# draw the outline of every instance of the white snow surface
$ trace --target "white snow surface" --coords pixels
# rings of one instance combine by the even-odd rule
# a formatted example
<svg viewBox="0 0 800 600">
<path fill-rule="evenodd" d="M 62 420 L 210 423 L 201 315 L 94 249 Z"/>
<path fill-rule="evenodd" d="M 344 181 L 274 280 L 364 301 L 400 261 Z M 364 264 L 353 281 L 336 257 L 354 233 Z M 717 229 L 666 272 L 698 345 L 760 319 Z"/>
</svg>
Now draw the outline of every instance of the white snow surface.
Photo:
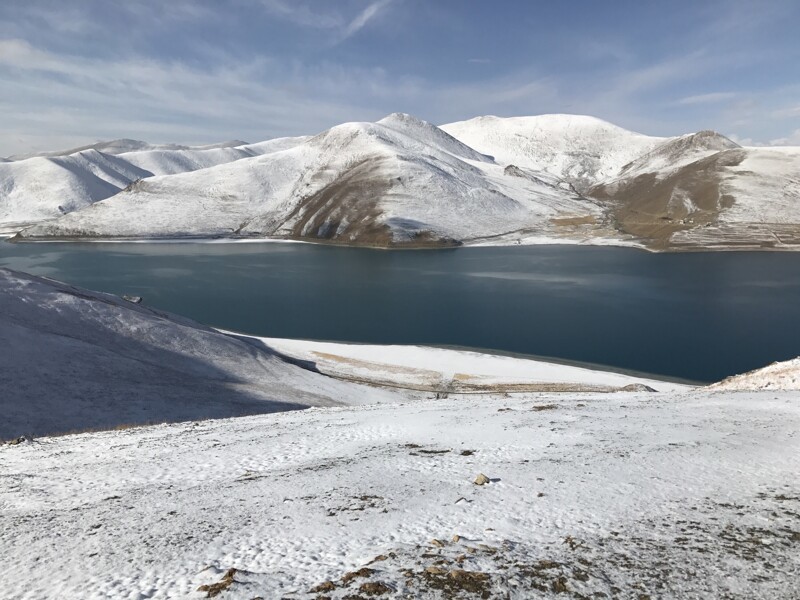
<svg viewBox="0 0 800 600">
<path fill-rule="evenodd" d="M 713 384 L 708 388 L 722 390 L 791 390 L 800 391 L 800 357 L 786 361 L 776 362 L 760 369 L 730 377 L 720 382 Z"/>
<path fill-rule="evenodd" d="M 778 147 L 776 148 L 748 148 L 744 150 L 745 158 L 739 165 L 727 167 L 722 192 L 732 194 L 735 198 L 734 206 L 722 213 L 720 219 L 724 223 L 800 223 L 800 147 Z"/>
<path fill-rule="evenodd" d="M 284 355 L 313 363 L 323 372 L 339 377 L 404 387 L 421 387 L 444 391 L 466 384 L 501 387 L 505 386 L 548 385 L 607 387 L 611 389 L 632 385 L 645 385 L 660 391 L 684 391 L 692 388 L 687 385 L 565 364 L 463 350 L 405 345 L 384 345 L 354 344 L 275 338 L 259 338 L 268 346 Z"/>
<path fill-rule="evenodd" d="M 454 568 L 488 576 L 477 594 L 459 593 L 454 597 L 529 598 L 563 597 L 560 587 L 587 597 L 598 592 L 622 598 L 796 598 L 800 561 L 800 485 L 800 406 L 792 393 L 691 392 L 663 394 L 578 394 L 463 397 L 357 407 L 328 408 L 35 440 L 0 448 L 0 581 L 4 597 L 17 599 L 204 598 L 198 587 L 220 582 L 229 568 L 237 569 L 221 599 L 316 598 L 311 588 L 330 579 L 332 598 L 354 597 L 364 583 L 382 582 L 390 591 L 385 598 L 452 598 L 429 582 L 452 582 Z M 346 583 L 341 577 L 367 565 L 370 570 Z M 472 482 L 482 472 L 491 482 L 479 487 Z"/>
<path fill-rule="evenodd" d="M 259 340 L 231 337 L 183 318 L 137 305 L 110 294 L 99 293 L 0 268 L 0 415 L 0 440 L 24 434 L 41 434 L 154 422 L 177 421 L 298 409 L 310 406 L 369 403 L 394 398 L 395 394 L 329 378 L 287 363 Z"/>
<path fill-rule="evenodd" d="M 482 116 L 469 120 L 442 125 L 441 129 L 480 152 L 493 156 L 496 161 L 505 165 L 511 164 L 550 173 L 584 188 L 617 175 L 623 166 L 653 149 L 668 139 L 644 135 L 629 131 L 597 118 L 582 115 L 548 114 L 539 116 L 511 117 Z"/>
</svg>

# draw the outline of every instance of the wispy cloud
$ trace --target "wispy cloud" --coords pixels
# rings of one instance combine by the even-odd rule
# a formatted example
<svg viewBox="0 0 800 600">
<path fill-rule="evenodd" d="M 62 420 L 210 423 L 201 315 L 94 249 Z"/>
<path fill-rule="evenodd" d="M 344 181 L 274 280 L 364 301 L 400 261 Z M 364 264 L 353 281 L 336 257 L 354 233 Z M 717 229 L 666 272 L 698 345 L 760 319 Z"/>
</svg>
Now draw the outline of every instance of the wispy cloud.
<svg viewBox="0 0 800 600">
<path fill-rule="evenodd" d="M 341 39 L 344 40 L 354 35 L 363 28 L 391 3 L 392 0 L 377 0 L 370 4 L 362 11 L 343 29 Z"/>
<path fill-rule="evenodd" d="M 300 0 L 259 0 L 260 4 L 270 15 L 290 22 L 297 26 L 330 31 L 334 33 L 333 43 L 340 43 L 355 35 L 366 26 L 391 4 L 393 0 L 374 0 L 352 17 L 348 17 L 336 8 L 331 9 L 335 4 L 327 3 L 323 6 L 317 5 L 311 6 Z"/>
<path fill-rule="evenodd" d="M 733 99 L 738 95 L 734 92 L 714 92 L 697 95 L 688 96 L 680 99 L 675 102 L 679 105 L 685 105 L 715 104 Z"/>
<path fill-rule="evenodd" d="M 344 27 L 346 22 L 338 12 L 330 12 L 319 7 L 313 9 L 307 5 L 296 0 L 260 0 L 261 6 L 271 15 L 288 21 L 300 26 L 322 29 L 338 29 Z"/>
</svg>

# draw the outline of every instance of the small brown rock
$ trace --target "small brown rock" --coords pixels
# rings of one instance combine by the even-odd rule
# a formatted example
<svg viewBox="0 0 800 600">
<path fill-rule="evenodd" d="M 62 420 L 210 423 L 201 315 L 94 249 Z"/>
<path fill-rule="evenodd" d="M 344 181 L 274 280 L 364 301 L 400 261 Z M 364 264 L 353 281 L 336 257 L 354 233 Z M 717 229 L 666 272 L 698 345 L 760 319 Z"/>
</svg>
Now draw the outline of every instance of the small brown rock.
<svg viewBox="0 0 800 600">
<path fill-rule="evenodd" d="M 382 582 L 368 582 L 360 585 L 359 587 L 359 591 L 369 596 L 375 596 L 387 594 L 393 591 L 389 586 Z"/>
<path fill-rule="evenodd" d="M 490 479 L 484 474 L 480 472 L 474 481 L 474 484 L 481 486 L 490 483 Z"/>
<path fill-rule="evenodd" d="M 327 592 L 332 591 L 336 589 L 336 585 L 332 581 L 328 580 L 316 586 L 309 591 L 309 593 L 316 593 Z"/>
<path fill-rule="evenodd" d="M 431 545 L 438 547 L 444 547 L 445 543 L 443 541 L 436 539 L 432 539 L 430 543 L 431 543 Z"/>
</svg>

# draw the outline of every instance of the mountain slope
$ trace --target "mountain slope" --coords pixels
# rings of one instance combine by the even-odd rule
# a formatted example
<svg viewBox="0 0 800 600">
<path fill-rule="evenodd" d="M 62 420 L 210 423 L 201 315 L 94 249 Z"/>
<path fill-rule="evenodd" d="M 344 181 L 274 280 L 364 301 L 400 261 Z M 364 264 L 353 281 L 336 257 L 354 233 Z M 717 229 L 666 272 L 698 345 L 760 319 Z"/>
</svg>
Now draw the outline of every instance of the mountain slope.
<svg viewBox="0 0 800 600">
<path fill-rule="evenodd" d="M 442 125 L 441 129 L 479 151 L 492 156 L 501 164 L 510 164 L 550 173 L 571 183 L 580 191 L 600 181 L 616 175 L 622 167 L 663 142 L 665 138 L 651 137 L 629 131 L 593 117 L 578 115 L 553 114 L 527 117 L 504 118 L 488 116 Z"/>
<path fill-rule="evenodd" d="M 143 180 L 109 200 L 50 223 L 30 228 L 21 237 L 80 237 L 277 236 L 304 239 L 322 239 L 344 243 L 388 246 L 444 244 L 526 230 L 557 236 L 600 219 L 600 209 L 551 175 L 518 168 L 508 170 L 432 125 L 408 115 L 395 114 L 375 123 L 344 123 L 291 148 L 194 172 Z"/>
<path fill-rule="evenodd" d="M 0 224 L 27 223 L 54 218 L 111 196 L 133 181 L 150 175 L 150 173 L 114 156 L 101 153 L 95 150 L 88 150 L 64 157 L 45 158 L 39 157 L 0 164 Z"/>
<path fill-rule="evenodd" d="M 184 318 L 145 308 L 108 294 L 92 292 L 50 280 L 0 269 L 0 391 L 0 440 L 23 434 L 53 433 L 88 428 L 109 428 L 130 424 L 228 417 L 343 403 L 373 402 L 393 397 L 392 393 L 341 382 L 285 362 L 261 342 L 233 338 Z"/>
<path fill-rule="evenodd" d="M 113 196 L 134 182 L 155 175 L 182 173 L 290 148 L 308 139 L 307 138 L 280 138 L 259 143 L 230 147 L 230 143 L 191 148 L 174 145 L 154 146 L 133 140 L 118 140 L 68 154 L 57 152 L 42 156 L 0 163 L 0 228 L 16 231 L 27 224 L 49 220 Z M 110 152 L 101 152 L 99 148 Z"/>
<path fill-rule="evenodd" d="M 800 244 L 800 148 L 742 148 L 714 132 L 702 132 L 670 141 L 625 167 L 618 178 L 589 188 L 587 194 L 604 202 L 617 227 L 623 232 L 639 237 L 655 249 L 669 249 L 715 247 L 786 247 Z"/>
<path fill-rule="evenodd" d="M 139 140 L 125 138 L 108 141 L 102 141 L 87 145 L 64 150 L 48 151 L 10 156 L 8 160 L 16 161 L 36 157 L 51 157 L 66 156 L 88 150 L 95 150 L 108 154 L 118 154 L 136 151 L 161 150 L 188 150 L 199 151 L 211 149 L 241 146 L 248 143 L 239 140 L 196 146 L 188 146 L 177 144 L 152 144 Z"/>
</svg>

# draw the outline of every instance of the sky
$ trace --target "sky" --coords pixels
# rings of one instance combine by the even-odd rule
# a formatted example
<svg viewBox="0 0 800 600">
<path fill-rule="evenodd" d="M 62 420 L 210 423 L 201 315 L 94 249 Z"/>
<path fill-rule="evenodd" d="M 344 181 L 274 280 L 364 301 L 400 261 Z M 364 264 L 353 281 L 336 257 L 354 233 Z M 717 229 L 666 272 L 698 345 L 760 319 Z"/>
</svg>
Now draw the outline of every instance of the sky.
<svg viewBox="0 0 800 600">
<path fill-rule="evenodd" d="M 0 4 L 0 156 L 59 149 L 124 137 L 159 143 L 206 143 L 237 139 L 250 142 L 288 135 L 314 134 L 344 121 L 372 121 L 399 110 L 440 125 L 481 115 L 513 116 L 552 113 L 589 114 L 649 135 L 674 135 L 712 128 L 743 144 L 800 144 L 800 2 L 793 0 L 548 1 L 538 0 L 169 0 L 3 0 Z"/>
</svg>

